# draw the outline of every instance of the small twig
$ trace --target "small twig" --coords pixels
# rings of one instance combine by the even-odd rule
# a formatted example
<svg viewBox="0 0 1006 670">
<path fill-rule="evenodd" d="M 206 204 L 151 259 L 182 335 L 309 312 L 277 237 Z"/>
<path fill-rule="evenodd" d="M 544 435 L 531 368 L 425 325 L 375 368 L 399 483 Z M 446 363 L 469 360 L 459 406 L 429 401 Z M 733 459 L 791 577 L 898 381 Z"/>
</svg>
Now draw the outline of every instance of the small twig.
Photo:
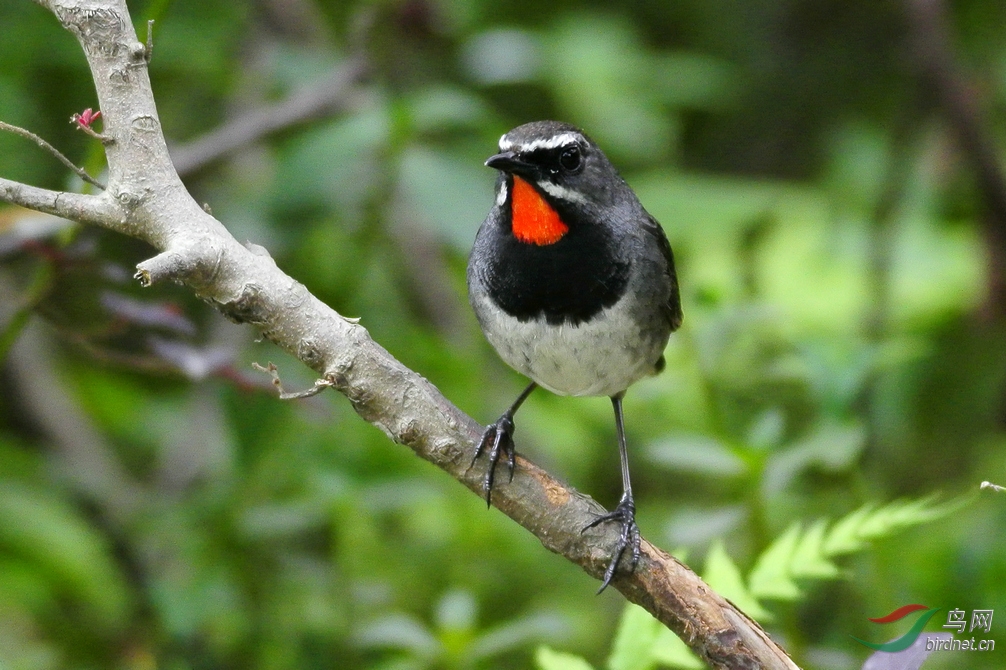
<svg viewBox="0 0 1006 670">
<path fill-rule="evenodd" d="M 84 181 L 104 191 L 106 187 L 101 183 L 92 177 L 83 169 L 76 166 L 69 159 L 50 144 L 39 136 L 23 128 L 0 121 L 0 130 L 5 130 L 21 136 L 34 142 L 39 146 L 49 152 L 68 168 L 78 175 Z"/>
<path fill-rule="evenodd" d="M 313 387 L 299 392 L 284 392 L 277 368 L 271 361 L 266 367 L 254 362 L 251 364 L 254 369 L 268 373 L 272 378 L 272 383 L 278 389 L 280 400 L 288 400 L 301 399 L 315 396 L 324 390 L 334 386 L 334 382 L 326 378 L 316 380 Z"/>
<path fill-rule="evenodd" d="M 91 108 L 87 108 L 81 113 L 74 113 L 70 119 L 70 123 L 75 125 L 77 129 L 82 131 L 93 138 L 98 140 L 104 145 L 112 144 L 115 140 L 111 137 L 97 132 L 91 126 L 92 123 L 100 118 L 101 114 L 100 110 L 92 112 Z"/>
<path fill-rule="evenodd" d="M 114 142 L 114 139 L 106 135 L 97 132 L 88 126 L 78 124 L 77 129 L 81 131 L 104 144 L 110 144 Z M 71 118 L 71 122 L 75 120 Z"/>
<path fill-rule="evenodd" d="M 145 61 L 149 64 L 152 58 L 153 42 L 153 31 L 154 19 L 147 20 L 147 33 L 144 57 Z"/>
<path fill-rule="evenodd" d="M 1006 487 L 1000 486 L 992 483 L 988 481 L 983 481 L 980 486 L 980 490 L 991 489 L 997 492 L 1006 492 Z"/>
</svg>

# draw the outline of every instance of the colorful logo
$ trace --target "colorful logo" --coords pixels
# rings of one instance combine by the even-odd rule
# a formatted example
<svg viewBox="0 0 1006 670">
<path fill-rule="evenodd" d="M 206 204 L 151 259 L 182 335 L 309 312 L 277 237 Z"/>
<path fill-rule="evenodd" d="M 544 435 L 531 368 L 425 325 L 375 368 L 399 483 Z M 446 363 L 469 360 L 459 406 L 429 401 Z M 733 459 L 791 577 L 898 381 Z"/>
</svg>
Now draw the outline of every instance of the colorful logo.
<svg viewBox="0 0 1006 670">
<path fill-rule="evenodd" d="M 916 621 L 909 631 L 897 639 L 881 644 L 873 643 L 851 636 L 858 642 L 874 650 L 886 652 L 898 652 L 906 649 L 913 645 L 922 632 L 923 628 L 940 608 L 932 608 L 919 604 L 910 604 L 898 608 L 886 616 L 868 619 L 873 623 L 884 624 L 898 621 L 915 612 L 920 611 L 925 611 Z"/>
</svg>

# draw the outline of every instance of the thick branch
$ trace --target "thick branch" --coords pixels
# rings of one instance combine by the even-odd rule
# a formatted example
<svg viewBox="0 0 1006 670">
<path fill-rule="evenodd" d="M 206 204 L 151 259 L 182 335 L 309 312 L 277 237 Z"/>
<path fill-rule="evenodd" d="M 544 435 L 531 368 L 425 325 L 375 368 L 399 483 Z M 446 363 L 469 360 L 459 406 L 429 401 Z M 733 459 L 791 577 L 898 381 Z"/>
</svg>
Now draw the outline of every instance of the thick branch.
<svg viewBox="0 0 1006 670">
<path fill-rule="evenodd" d="M 117 215 L 117 207 L 104 195 L 87 195 L 49 190 L 31 186 L 14 181 L 0 178 L 0 201 L 6 202 L 37 211 L 85 223 L 104 226 Z"/>
<path fill-rule="evenodd" d="M 137 266 L 143 283 L 167 280 L 183 282 L 233 320 L 256 326 L 266 337 L 307 364 L 344 394 L 362 417 L 447 472 L 477 494 L 481 491 L 482 469 L 468 467 L 481 427 L 447 400 L 431 383 L 399 362 L 373 340 L 363 327 L 342 317 L 277 268 L 264 248 L 240 245 L 185 192 L 168 157 L 147 76 L 143 45 L 136 40 L 124 0 L 40 0 L 78 37 L 87 55 L 105 122 L 104 130 L 115 142 L 107 146 L 110 174 L 106 211 L 99 208 L 97 196 L 65 196 L 0 181 L 0 199 L 100 225 L 145 239 L 162 252 Z M 761 628 L 665 552 L 644 541 L 641 561 L 633 574 L 616 576 L 613 586 L 674 630 L 701 657 L 716 668 L 797 668 Z M 602 509 L 592 500 L 570 488 L 521 457 L 514 480 L 495 489 L 493 501 L 498 508 L 537 536 L 546 548 L 560 554 L 597 578 L 603 573 L 618 530 L 609 527 L 580 532 Z"/>
</svg>

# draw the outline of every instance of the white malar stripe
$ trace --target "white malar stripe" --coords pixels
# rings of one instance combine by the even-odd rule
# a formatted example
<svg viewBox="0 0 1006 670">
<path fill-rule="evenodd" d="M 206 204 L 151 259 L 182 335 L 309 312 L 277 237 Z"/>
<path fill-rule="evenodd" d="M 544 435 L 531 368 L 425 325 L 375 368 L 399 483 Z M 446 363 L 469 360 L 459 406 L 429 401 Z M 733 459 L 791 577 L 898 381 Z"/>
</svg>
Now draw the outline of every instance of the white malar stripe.
<svg viewBox="0 0 1006 670">
<path fill-rule="evenodd" d="M 499 145 L 500 151 L 507 151 L 516 147 L 518 152 L 531 152 L 540 149 L 551 149 L 568 144 L 577 143 L 584 138 L 578 133 L 563 133 L 550 137 L 535 140 L 525 145 L 516 145 L 504 135 L 500 138 Z"/>
<path fill-rule="evenodd" d="M 507 185 L 505 180 L 501 180 L 500 183 L 496 198 L 496 204 L 501 207 L 505 204 L 507 197 Z"/>
<path fill-rule="evenodd" d="M 537 185 L 544 191 L 556 199 L 583 204 L 586 204 L 587 200 L 581 193 L 566 188 L 546 180 L 537 181 Z"/>
</svg>

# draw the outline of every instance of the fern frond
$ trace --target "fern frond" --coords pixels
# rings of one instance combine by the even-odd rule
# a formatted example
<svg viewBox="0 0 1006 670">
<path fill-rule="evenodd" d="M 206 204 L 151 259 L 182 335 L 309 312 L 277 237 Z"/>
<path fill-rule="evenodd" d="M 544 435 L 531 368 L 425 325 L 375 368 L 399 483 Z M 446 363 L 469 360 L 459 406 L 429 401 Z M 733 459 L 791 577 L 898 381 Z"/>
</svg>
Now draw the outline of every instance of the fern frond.
<svg viewBox="0 0 1006 670">
<path fill-rule="evenodd" d="M 824 555 L 830 557 L 854 552 L 862 549 L 866 542 L 887 537 L 898 531 L 945 517 L 974 500 L 974 496 L 966 496 L 940 504 L 935 504 L 938 496 L 935 494 L 915 500 L 897 500 L 878 508 L 871 504 L 867 504 L 838 521 L 827 535 L 823 547 Z"/>
<path fill-rule="evenodd" d="M 763 608 L 757 599 L 745 585 L 741 571 L 728 555 L 721 541 L 717 540 L 712 544 L 706 558 L 705 568 L 702 577 L 716 592 L 730 600 L 739 608 L 753 618 L 760 621 L 768 621 L 772 618 L 770 613 Z"/>
<path fill-rule="evenodd" d="M 847 554 L 860 551 L 866 546 L 858 532 L 866 520 L 873 511 L 874 507 L 873 503 L 869 503 L 838 520 L 827 534 L 822 547 L 824 556 L 833 556 Z"/>
<path fill-rule="evenodd" d="M 945 517 L 973 500 L 974 496 L 967 496 L 940 504 L 936 504 L 937 496 L 932 495 L 914 500 L 897 500 L 880 507 L 872 503 L 864 505 L 838 520 L 829 528 L 827 519 L 818 519 L 804 531 L 800 522 L 794 522 L 760 554 L 748 576 L 748 589 L 740 589 L 752 598 L 788 601 L 795 601 L 802 595 L 797 580 L 834 579 L 841 573 L 833 558 L 863 550 L 869 542 L 890 536 L 903 529 Z M 722 558 L 716 555 L 715 560 L 722 564 Z M 737 586 L 728 582 L 729 587 L 736 590 Z M 748 612 L 757 619 L 759 614 Z"/>
<path fill-rule="evenodd" d="M 757 598 L 764 598 L 780 600 L 796 600 L 800 595 L 800 591 L 793 579 L 792 562 L 800 539 L 801 527 L 800 522 L 795 522 L 771 544 L 759 557 L 749 575 L 748 582 L 751 594 Z"/>
<path fill-rule="evenodd" d="M 818 519 L 803 535 L 793 553 L 790 565 L 791 575 L 796 578 L 815 579 L 830 579 L 837 578 L 840 573 L 839 568 L 827 558 L 824 549 L 825 534 L 829 523 L 826 519 Z"/>
<path fill-rule="evenodd" d="M 547 646 L 542 645 L 538 648 L 535 655 L 535 660 L 538 670 L 593 670 L 593 667 L 584 659 L 576 655 L 563 652 L 556 651 Z"/>
<path fill-rule="evenodd" d="M 913 500 L 898 500 L 882 506 L 867 504 L 841 518 L 829 527 L 828 519 L 818 519 L 805 528 L 801 521 L 794 522 L 759 555 L 745 582 L 742 572 L 727 553 L 721 541 L 715 541 L 709 548 L 702 577 L 712 588 L 754 619 L 764 622 L 772 620 L 772 615 L 762 605 L 760 600 L 796 601 L 803 595 L 797 580 L 834 579 L 840 575 L 839 567 L 830 559 L 864 549 L 870 541 L 889 536 L 902 529 L 942 518 L 959 509 L 974 499 L 972 495 L 937 505 L 935 495 Z M 619 625 L 607 664 L 607 670 L 652 670 L 656 667 L 695 670 L 705 667 L 681 640 L 640 607 L 628 603 Z M 591 670 L 584 659 L 541 647 L 536 657 L 539 670 Z"/>
<path fill-rule="evenodd" d="M 624 610 L 607 663 L 608 670 L 652 670 L 655 666 L 687 670 L 700 670 L 706 667 L 676 635 L 639 606 L 629 603 Z M 568 670 L 558 667 L 542 667 L 541 670 Z"/>
</svg>

